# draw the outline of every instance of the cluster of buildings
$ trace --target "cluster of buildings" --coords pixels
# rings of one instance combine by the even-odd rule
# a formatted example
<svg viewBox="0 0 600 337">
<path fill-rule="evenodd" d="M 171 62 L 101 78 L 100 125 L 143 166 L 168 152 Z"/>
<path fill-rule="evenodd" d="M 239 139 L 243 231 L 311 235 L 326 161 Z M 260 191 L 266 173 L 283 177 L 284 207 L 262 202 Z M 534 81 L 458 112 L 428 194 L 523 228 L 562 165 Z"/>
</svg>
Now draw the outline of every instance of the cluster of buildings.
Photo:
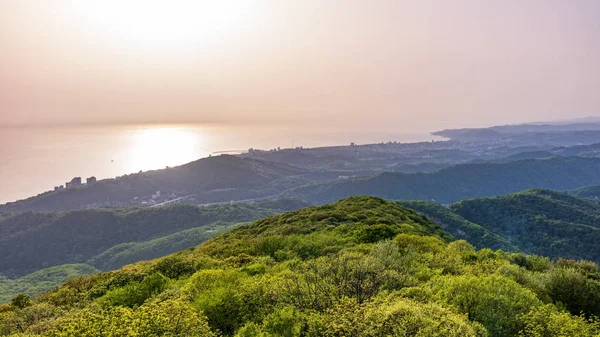
<svg viewBox="0 0 600 337">
<path fill-rule="evenodd" d="M 93 185 L 97 182 L 97 178 L 93 176 L 86 179 L 86 183 L 82 183 L 82 178 L 80 177 L 74 177 L 70 182 L 66 182 L 64 186 L 63 185 L 57 186 L 54 187 L 54 191 L 60 191 L 66 189 L 70 189 L 79 187 L 84 186 L 89 186 Z"/>
<path fill-rule="evenodd" d="M 302 147 L 304 146 L 296 146 L 298 147 L 287 148 L 281 149 L 280 147 L 274 148 L 267 150 L 262 150 L 251 148 L 250 147 L 247 151 L 247 153 L 252 154 L 258 152 L 271 152 L 288 151 L 292 151 L 297 150 L 297 151 L 305 149 Z"/>
</svg>

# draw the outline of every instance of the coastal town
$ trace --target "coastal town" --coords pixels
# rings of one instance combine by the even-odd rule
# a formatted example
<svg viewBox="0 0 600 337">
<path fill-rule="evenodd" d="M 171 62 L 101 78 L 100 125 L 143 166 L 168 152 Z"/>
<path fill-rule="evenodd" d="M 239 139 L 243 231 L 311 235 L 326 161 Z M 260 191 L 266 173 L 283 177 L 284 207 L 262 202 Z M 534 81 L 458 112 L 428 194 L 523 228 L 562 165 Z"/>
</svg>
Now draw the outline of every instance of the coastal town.
<svg viewBox="0 0 600 337">
<path fill-rule="evenodd" d="M 82 184 L 82 178 L 80 177 L 75 177 L 70 181 L 65 183 L 65 185 L 59 185 L 54 187 L 54 191 L 58 191 L 66 189 L 70 189 L 85 186 L 90 186 L 96 184 L 97 180 L 97 178 L 93 176 L 92 177 L 86 178 L 86 182 Z"/>
</svg>

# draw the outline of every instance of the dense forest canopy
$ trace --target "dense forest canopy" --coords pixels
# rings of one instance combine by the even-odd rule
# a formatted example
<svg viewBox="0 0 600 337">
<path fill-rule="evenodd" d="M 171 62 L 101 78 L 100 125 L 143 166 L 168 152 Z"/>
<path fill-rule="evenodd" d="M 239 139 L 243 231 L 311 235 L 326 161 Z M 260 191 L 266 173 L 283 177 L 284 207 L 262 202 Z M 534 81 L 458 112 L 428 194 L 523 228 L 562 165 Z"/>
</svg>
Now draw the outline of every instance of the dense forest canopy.
<svg viewBox="0 0 600 337">
<path fill-rule="evenodd" d="M 456 238 L 466 240 L 471 244 L 478 248 L 490 248 L 495 250 L 500 249 L 506 251 L 518 251 L 517 246 L 513 245 L 510 240 L 499 235 L 476 223 L 470 221 L 453 212 L 449 209 L 437 203 L 426 201 L 397 201 L 397 203 L 425 215 L 439 224 L 448 232 Z"/>
<path fill-rule="evenodd" d="M 49 336 L 346 336 L 594 336 L 600 333 L 600 327 L 595 318 L 600 312 L 600 270 L 594 262 L 567 260 L 552 261 L 544 257 L 484 249 L 478 250 L 463 240 L 457 240 L 440 226 L 416 212 L 394 203 L 371 197 L 354 197 L 320 207 L 312 207 L 262 219 L 220 235 L 195 248 L 162 258 L 125 267 L 120 270 L 73 279 L 56 289 L 33 299 L 21 294 L 0 308 L 0 331 L 1 335 Z"/>
<path fill-rule="evenodd" d="M 600 203 L 596 200 L 572 196 L 568 194 L 547 190 L 536 189 L 494 198 L 484 198 L 461 201 L 450 206 L 449 210 L 465 219 L 478 224 L 495 234 L 504 238 L 522 251 L 555 258 L 559 257 L 577 259 L 584 259 L 600 262 Z"/>
<path fill-rule="evenodd" d="M 600 185 L 594 185 L 590 186 L 585 186 L 568 192 L 571 194 L 577 196 L 595 199 L 597 200 L 600 199 Z"/>
<path fill-rule="evenodd" d="M 183 205 L 153 208 L 134 208 L 96 209 L 51 213 L 40 213 L 28 212 L 15 214 L 0 221 L 0 256 L 4 257 L 0 262 L 0 274 L 7 276 L 20 276 L 38 269 L 68 263 L 82 263 L 116 245 L 133 242 L 143 242 L 188 229 L 218 225 L 218 223 L 234 223 L 251 221 L 269 215 L 300 208 L 308 204 L 295 200 L 281 200 L 271 201 L 267 200 L 254 203 L 243 203 L 202 207 Z"/>
</svg>

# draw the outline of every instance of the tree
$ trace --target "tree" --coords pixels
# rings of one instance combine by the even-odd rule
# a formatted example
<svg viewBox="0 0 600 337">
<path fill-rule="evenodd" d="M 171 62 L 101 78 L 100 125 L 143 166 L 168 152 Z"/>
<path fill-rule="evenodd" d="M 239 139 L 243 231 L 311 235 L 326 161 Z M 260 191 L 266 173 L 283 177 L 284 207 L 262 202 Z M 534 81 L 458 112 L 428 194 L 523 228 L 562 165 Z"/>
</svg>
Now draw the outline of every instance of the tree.
<svg viewBox="0 0 600 337">
<path fill-rule="evenodd" d="M 11 300 L 11 305 L 17 308 L 22 309 L 30 305 L 30 296 L 24 293 L 21 293 Z"/>
</svg>

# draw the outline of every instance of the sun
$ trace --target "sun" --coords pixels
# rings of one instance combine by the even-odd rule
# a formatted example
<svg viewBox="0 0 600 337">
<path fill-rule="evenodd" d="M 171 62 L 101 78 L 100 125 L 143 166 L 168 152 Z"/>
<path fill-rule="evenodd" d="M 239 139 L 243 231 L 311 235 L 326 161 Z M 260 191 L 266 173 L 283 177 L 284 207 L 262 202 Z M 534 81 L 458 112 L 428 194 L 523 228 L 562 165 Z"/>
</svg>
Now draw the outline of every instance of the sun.
<svg viewBox="0 0 600 337">
<path fill-rule="evenodd" d="M 159 169 L 169 166 L 174 166 L 183 164 L 199 158 L 203 155 L 201 145 L 202 135 L 191 131 L 185 128 L 175 127 L 143 127 L 132 132 L 131 137 L 131 144 L 128 149 L 128 169 L 131 171 Z"/>
<path fill-rule="evenodd" d="M 75 16 L 86 25 L 103 34 L 108 39 L 121 42 L 129 46 L 134 45 L 151 46 L 161 48 L 169 48 L 211 43 L 217 43 L 243 32 L 256 6 L 257 2 L 250 0 L 74 0 L 69 3 Z"/>
</svg>

